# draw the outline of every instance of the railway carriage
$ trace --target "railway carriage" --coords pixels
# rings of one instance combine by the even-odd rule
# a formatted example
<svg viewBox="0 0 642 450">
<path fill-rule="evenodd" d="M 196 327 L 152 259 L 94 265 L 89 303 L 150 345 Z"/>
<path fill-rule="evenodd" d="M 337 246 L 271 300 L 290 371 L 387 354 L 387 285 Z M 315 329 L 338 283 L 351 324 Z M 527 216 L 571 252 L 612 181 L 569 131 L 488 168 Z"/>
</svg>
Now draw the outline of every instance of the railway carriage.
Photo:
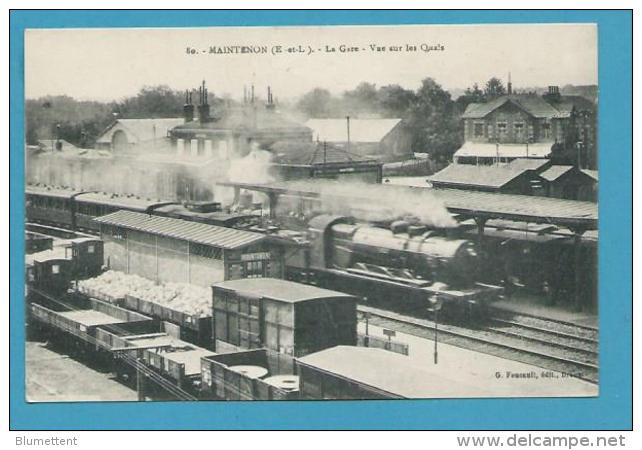
<svg viewBox="0 0 642 450">
<path fill-rule="evenodd" d="M 64 228 L 75 229 L 75 197 L 83 192 L 68 188 L 37 185 L 27 185 L 25 189 L 25 212 L 27 221 L 40 223 Z"/>
</svg>

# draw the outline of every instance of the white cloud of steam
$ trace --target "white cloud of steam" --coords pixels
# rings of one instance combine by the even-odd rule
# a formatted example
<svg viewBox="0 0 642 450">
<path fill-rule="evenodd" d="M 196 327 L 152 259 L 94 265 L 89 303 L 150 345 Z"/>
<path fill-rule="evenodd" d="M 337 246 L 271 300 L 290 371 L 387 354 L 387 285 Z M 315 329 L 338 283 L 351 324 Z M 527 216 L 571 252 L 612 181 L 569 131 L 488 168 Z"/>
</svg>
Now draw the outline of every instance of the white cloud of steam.
<svg viewBox="0 0 642 450">
<path fill-rule="evenodd" d="M 457 222 L 452 218 L 442 202 L 427 189 L 406 189 L 396 186 L 356 182 L 317 180 L 297 182 L 294 187 L 304 190 L 312 188 L 320 193 L 321 209 L 327 213 L 350 216 L 364 221 L 382 221 L 400 218 L 414 218 L 428 226 L 440 228 L 449 228 L 457 226 Z"/>
<path fill-rule="evenodd" d="M 229 167 L 225 176 L 225 181 L 260 184 L 269 183 L 277 180 L 271 171 L 272 153 L 268 151 L 259 149 L 255 144 L 252 149 L 246 156 L 239 158 L 235 158 L 229 161 Z M 216 200 L 224 205 L 228 205 L 232 203 L 234 199 L 234 188 L 216 185 L 219 180 L 215 180 L 213 188 L 214 196 Z M 267 203 L 267 196 L 252 191 L 254 202 Z"/>
</svg>

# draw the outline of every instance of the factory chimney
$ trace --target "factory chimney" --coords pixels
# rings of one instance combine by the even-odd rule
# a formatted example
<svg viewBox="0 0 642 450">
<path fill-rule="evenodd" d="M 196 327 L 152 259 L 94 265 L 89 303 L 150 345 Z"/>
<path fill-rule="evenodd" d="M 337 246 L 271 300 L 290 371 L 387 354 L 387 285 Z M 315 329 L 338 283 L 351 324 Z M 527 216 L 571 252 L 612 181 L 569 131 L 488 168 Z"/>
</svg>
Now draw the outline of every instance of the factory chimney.
<svg viewBox="0 0 642 450">
<path fill-rule="evenodd" d="M 192 103 L 192 92 L 187 90 L 186 89 L 185 96 L 185 103 L 183 108 L 184 116 L 185 124 L 194 120 L 194 106 Z"/>
<path fill-rule="evenodd" d="M 207 89 L 205 85 L 205 81 L 203 79 L 202 85 L 199 89 L 199 97 L 198 114 L 198 118 L 201 123 L 205 123 L 210 121 L 210 107 L 208 103 L 208 94 Z"/>
<path fill-rule="evenodd" d="M 511 74 L 509 71 L 508 76 L 507 89 L 507 93 L 508 95 L 512 95 L 512 85 L 511 78 Z"/>
</svg>

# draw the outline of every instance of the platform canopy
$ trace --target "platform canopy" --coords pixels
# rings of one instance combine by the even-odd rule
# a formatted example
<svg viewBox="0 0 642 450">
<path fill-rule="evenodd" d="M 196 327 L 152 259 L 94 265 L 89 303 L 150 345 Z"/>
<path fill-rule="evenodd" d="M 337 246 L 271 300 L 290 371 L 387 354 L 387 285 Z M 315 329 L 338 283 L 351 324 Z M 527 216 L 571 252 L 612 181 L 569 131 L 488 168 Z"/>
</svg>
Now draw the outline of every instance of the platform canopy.
<svg viewBox="0 0 642 450">
<path fill-rule="evenodd" d="M 503 144 L 470 142 L 466 141 L 462 147 L 455 152 L 454 158 L 465 157 L 494 158 L 547 158 L 551 156 L 553 143 L 552 142 L 542 143 L 518 144 Z"/>
<path fill-rule="evenodd" d="M 405 194 L 425 194 L 427 202 L 436 199 L 442 202 L 447 209 L 452 213 L 473 218 L 486 219 L 502 219 L 535 223 L 546 223 L 583 231 L 597 229 L 598 221 L 598 208 L 597 203 L 544 197 L 482 192 L 454 189 L 439 189 L 435 188 L 393 185 L 385 185 L 387 189 L 396 190 L 401 199 Z M 331 188 L 333 195 L 339 195 L 343 188 L 352 201 L 358 202 L 359 198 L 354 193 L 354 186 L 323 180 L 315 180 L 308 182 L 280 182 L 265 184 L 237 183 L 228 182 L 220 184 L 275 195 L 295 195 L 310 198 L 320 198 L 326 187 Z"/>
</svg>

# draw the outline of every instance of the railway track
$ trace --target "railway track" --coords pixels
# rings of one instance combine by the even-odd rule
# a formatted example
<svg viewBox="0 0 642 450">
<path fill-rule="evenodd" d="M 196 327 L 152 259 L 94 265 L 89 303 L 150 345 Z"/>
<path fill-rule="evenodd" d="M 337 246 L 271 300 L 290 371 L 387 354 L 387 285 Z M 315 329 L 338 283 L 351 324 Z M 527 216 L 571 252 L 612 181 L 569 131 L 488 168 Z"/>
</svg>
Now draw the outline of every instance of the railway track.
<svg viewBox="0 0 642 450">
<path fill-rule="evenodd" d="M 573 331 L 570 324 L 564 324 L 566 328 L 562 331 L 554 328 L 559 326 L 553 321 L 539 320 L 543 322 L 535 325 L 536 319 L 526 316 L 530 320 L 526 321 L 517 315 L 514 321 L 505 318 L 493 319 L 478 329 L 465 328 L 449 324 L 438 324 L 438 339 L 444 343 L 495 356 L 528 364 L 594 383 L 598 383 L 597 331 L 583 327 Z M 434 339 L 434 322 L 426 319 L 409 316 L 365 306 L 359 306 L 358 310 L 361 316 L 369 312 L 369 323 L 423 338 Z"/>
</svg>

